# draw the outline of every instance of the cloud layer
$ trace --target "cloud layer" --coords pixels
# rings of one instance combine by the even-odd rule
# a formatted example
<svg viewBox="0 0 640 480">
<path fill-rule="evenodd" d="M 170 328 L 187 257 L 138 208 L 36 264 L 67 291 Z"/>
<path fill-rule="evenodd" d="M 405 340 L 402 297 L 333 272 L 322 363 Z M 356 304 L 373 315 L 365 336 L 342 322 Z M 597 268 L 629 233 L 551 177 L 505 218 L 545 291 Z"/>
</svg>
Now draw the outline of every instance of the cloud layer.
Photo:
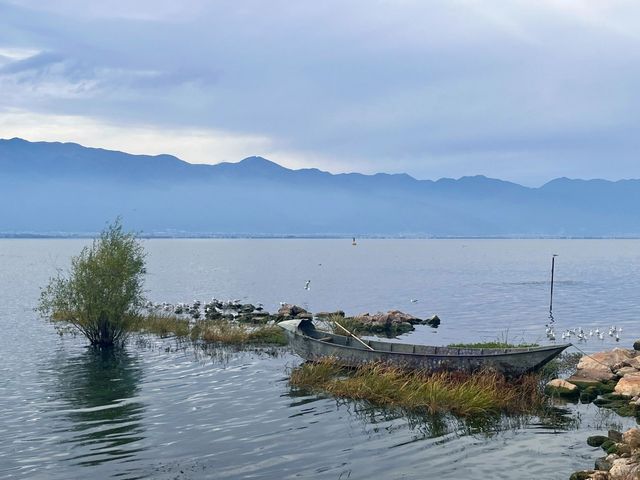
<svg viewBox="0 0 640 480">
<path fill-rule="evenodd" d="M 164 139 L 163 147 L 188 161 L 207 162 L 238 160 L 231 155 L 265 154 L 288 166 L 316 166 L 334 171 L 405 171 L 421 178 L 483 174 L 536 185 L 556 176 L 619 178 L 640 176 L 636 154 L 640 145 L 636 107 L 640 99 L 639 3 L 628 1 L 449 1 L 353 2 L 168 1 L 106 2 L 54 1 L 0 1 L 0 137 L 19 135 L 38 139 L 33 124 L 55 137 L 59 123 L 66 124 L 66 138 L 102 147 L 98 126 L 123 131 L 120 149 L 138 151 L 150 141 L 133 133 L 143 131 Z M 184 148 L 192 136 L 209 139 L 202 148 Z"/>
</svg>

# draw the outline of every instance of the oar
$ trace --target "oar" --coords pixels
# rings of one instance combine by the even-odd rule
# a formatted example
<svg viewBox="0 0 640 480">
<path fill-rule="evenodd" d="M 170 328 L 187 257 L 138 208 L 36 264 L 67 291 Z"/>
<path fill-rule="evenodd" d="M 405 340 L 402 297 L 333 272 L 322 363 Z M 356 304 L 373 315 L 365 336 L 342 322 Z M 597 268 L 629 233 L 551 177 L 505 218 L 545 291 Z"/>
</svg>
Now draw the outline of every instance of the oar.
<svg viewBox="0 0 640 480">
<path fill-rule="evenodd" d="M 335 320 L 333 320 L 334 323 L 346 332 L 352 337 L 354 338 L 369 350 L 373 351 L 374 349 L 358 337 L 343 326 L 338 322 Z"/>
</svg>

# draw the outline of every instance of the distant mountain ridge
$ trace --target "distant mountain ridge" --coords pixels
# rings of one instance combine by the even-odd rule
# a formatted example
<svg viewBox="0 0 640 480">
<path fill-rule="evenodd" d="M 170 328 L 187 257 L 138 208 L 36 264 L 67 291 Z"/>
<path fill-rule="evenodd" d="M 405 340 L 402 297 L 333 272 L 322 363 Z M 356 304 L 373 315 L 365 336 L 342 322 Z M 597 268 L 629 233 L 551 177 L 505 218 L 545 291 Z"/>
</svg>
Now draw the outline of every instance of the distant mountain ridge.
<svg viewBox="0 0 640 480">
<path fill-rule="evenodd" d="M 640 179 L 619 181 L 555 179 L 536 189 L 480 175 L 457 179 L 419 180 L 405 174 L 333 174 L 316 169 L 291 170 L 261 157 L 249 157 L 237 163 L 190 164 L 170 155 L 136 155 L 67 143 L 33 142 L 15 138 L 0 141 L 0 233 L 31 232 L 98 232 L 107 221 L 121 215 L 128 226 L 148 233 L 282 235 L 489 236 L 640 236 L 640 216 L 637 212 L 640 198 Z"/>
</svg>

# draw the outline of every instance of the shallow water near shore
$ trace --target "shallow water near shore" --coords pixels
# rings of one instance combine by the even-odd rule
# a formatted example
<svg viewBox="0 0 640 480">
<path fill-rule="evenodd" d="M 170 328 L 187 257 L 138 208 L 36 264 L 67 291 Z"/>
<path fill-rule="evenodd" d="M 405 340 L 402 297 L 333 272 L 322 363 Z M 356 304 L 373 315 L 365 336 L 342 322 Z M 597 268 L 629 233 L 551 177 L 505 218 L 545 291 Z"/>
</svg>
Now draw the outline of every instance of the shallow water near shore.
<svg viewBox="0 0 640 480">
<path fill-rule="evenodd" d="M 546 418 L 504 418 L 481 424 L 459 422 L 452 418 L 406 417 L 400 413 L 373 409 L 360 404 L 301 394 L 288 388 L 287 371 L 301 361 L 285 349 L 241 352 L 230 350 L 203 352 L 171 339 L 148 338 L 131 342 L 123 353 L 111 355 L 92 352 L 81 337 L 61 337 L 33 312 L 41 286 L 88 242 L 84 240 L 0 240 L 0 313 L 2 361 L 0 368 L 0 478 L 62 478 L 361 478 L 567 478 L 573 471 L 590 467 L 601 452 L 586 445 L 586 436 L 612 427 L 625 428 L 637 423 L 591 405 L 562 405 Z M 148 240 L 148 298 L 160 302 L 239 298 L 275 311 L 280 301 L 296 303 L 314 311 L 343 309 L 349 314 L 397 309 L 422 317 L 436 313 L 443 319 L 439 329 L 422 326 L 400 340 L 431 344 L 502 340 L 547 343 L 544 326 L 548 319 L 550 256 L 557 253 L 554 311 L 557 332 L 576 327 L 605 330 L 612 325 L 623 328 L 619 344 L 611 337 L 577 344 L 587 352 L 629 346 L 640 334 L 640 307 L 636 302 L 640 269 L 640 240 L 363 240 L 354 248 L 349 240 Z"/>
</svg>

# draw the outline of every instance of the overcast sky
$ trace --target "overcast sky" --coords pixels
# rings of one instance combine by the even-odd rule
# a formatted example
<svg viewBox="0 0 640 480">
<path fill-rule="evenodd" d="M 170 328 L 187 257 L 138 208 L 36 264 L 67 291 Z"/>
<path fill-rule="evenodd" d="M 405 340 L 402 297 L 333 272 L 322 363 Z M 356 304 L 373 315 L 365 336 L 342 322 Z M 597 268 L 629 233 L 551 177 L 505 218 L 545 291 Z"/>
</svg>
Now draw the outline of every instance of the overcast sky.
<svg viewBox="0 0 640 480">
<path fill-rule="evenodd" d="M 104 0 L 97 2 L 74 0 L 0 0 L 0 137 L 66 141 L 139 153 L 172 153 L 191 163 L 217 163 L 259 154 L 290 168 L 315 167 L 334 172 L 406 172 L 420 179 L 482 174 L 536 186 L 558 176 L 586 178 L 640 178 L 640 1 L 575 0 L 307 1 Z"/>
</svg>

